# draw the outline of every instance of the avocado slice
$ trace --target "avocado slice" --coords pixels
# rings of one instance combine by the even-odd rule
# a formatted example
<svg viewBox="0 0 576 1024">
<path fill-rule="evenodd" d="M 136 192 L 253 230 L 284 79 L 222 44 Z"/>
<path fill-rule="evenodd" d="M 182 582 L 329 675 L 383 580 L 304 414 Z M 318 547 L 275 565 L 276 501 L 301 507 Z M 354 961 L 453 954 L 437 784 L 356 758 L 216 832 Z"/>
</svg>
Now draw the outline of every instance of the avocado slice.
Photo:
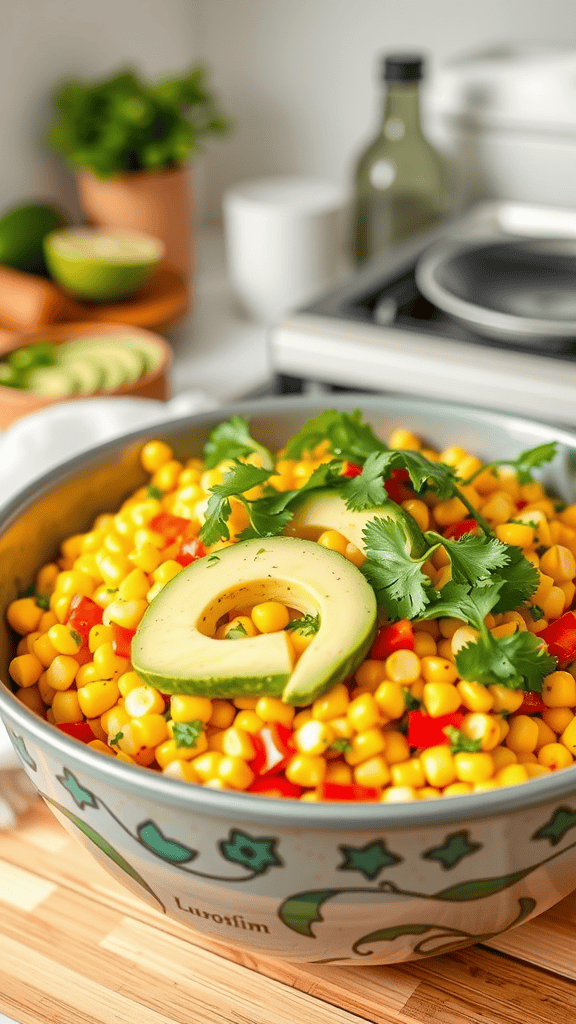
<svg viewBox="0 0 576 1024">
<path fill-rule="evenodd" d="M 311 541 L 282 537 L 244 541 L 194 562 L 166 585 L 145 613 L 132 642 L 132 663 L 140 678 L 166 693 L 179 693 L 230 698 L 241 696 L 280 696 L 288 704 L 304 706 L 352 673 L 368 652 L 376 630 L 377 605 L 374 592 L 357 568 L 342 556 Z M 293 668 L 290 643 L 284 631 L 234 640 L 214 639 L 218 620 L 235 607 L 273 599 L 283 602 L 305 614 L 320 614 L 319 632 Z"/>
<path fill-rule="evenodd" d="M 297 506 L 292 519 L 284 531 L 288 535 L 316 541 L 321 533 L 330 529 L 338 531 L 350 542 L 364 552 L 365 548 L 363 531 L 368 522 L 378 518 L 392 520 L 400 525 L 410 540 L 414 558 L 422 555 L 426 547 L 424 538 L 416 521 L 397 504 L 391 500 L 379 506 L 363 511 L 351 511 L 347 507 L 344 499 L 336 490 L 313 491 Z"/>
<path fill-rule="evenodd" d="M 100 390 L 111 390 L 133 382 L 146 372 L 146 363 L 142 354 L 133 348 L 119 341 L 112 340 L 108 335 L 100 338 L 81 340 L 67 344 L 61 360 L 71 367 L 80 358 L 97 364 L 103 374 L 103 381 L 100 386 Z"/>
<path fill-rule="evenodd" d="M 72 367 L 68 367 L 55 365 L 39 367 L 31 371 L 27 377 L 26 386 L 30 391 L 52 397 L 63 397 L 79 393 L 81 389 L 81 384 Z"/>
</svg>

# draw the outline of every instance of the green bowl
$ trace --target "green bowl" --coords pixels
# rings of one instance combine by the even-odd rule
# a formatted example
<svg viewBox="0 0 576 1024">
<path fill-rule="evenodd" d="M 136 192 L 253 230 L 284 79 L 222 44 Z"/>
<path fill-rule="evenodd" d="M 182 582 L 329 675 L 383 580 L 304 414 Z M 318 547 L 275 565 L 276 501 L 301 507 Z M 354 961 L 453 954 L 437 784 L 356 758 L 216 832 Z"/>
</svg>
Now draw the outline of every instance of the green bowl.
<svg viewBox="0 0 576 1024">
<path fill-rule="evenodd" d="M 128 889 L 181 923 L 226 942 L 286 960 L 354 965 L 375 965 L 431 956 L 490 939 L 551 906 L 576 887 L 576 769 L 568 768 L 512 787 L 475 794 L 406 804 L 305 803 L 190 785 L 103 755 L 73 740 L 33 714 L 0 682 L 0 712 L 28 776 L 64 826 Z M 138 458 L 142 443 L 155 436 L 167 440 L 179 460 L 200 453 L 211 427 L 234 412 L 249 417 L 255 437 L 275 448 L 327 405 L 325 398 L 268 399 L 153 426 L 108 443 L 69 461 L 26 489 L 0 512 L 0 607 L 2 611 L 34 577 L 37 567 L 53 558 L 63 537 L 88 529 L 96 515 L 115 507 L 146 479 Z M 429 401 L 399 398 L 331 395 L 330 405 L 350 410 L 361 404 L 367 419 L 384 438 L 402 424 L 441 449 L 454 442 L 486 459 L 513 457 L 525 448 L 556 439 L 559 453 L 543 475 L 544 483 L 572 502 L 576 494 L 576 433 L 512 416 Z M 13 642 L 2 616 L 0 627 L 0 677 L 7 682 Z"/>
<path fill-rule="evenodd" d="M 55 281 L 77 298 L 97 302 L 105 302 L 123 299 L 138 292 L 151 276 L 164 254 L 164 245 L 160 240 L 145 234 L 125 229 L 82 228 L 65 228 L 50 232 L 44 239 L 44 251 L 47 268 Z"/>
</svg>

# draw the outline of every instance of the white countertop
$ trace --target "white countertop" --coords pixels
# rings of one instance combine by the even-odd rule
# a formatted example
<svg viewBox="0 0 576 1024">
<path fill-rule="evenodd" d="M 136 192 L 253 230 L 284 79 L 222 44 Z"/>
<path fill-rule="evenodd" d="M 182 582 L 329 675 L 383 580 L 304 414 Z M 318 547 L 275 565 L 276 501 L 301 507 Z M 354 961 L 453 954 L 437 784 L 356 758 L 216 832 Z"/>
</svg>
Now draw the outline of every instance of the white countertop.
<svg viewBox="0 0 576 1024">
<path fill-rule="evenodd" d="M 239 398 L 270 383 L 272 378 L 267 348 L 267 326 L 255 322 L 242 313 L 232 293 L 226 275 L 223 236 L 217 229 L 203 229 L 198 233 L 194 304 L 191 312 L 170 331 L 168 336 L 174 348 L 175 360 L 172 372 L 173 393 L 177 395 L 189 389 L 198 389 L 223 403 Z"/>
</svg>

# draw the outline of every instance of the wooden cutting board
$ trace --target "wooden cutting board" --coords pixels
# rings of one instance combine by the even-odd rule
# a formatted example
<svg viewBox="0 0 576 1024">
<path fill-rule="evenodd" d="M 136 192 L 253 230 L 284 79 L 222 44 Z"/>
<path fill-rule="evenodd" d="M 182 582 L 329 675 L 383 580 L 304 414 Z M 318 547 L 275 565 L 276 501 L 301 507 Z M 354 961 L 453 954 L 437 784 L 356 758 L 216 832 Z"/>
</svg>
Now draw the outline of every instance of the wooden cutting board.
<svg viewBox="0 0 576 1024">
<path fill-rule="evenodd" d="M 365 1020 L 381 1024 L 568 1024 L 576 1019 L 576 892 L 545 914 L 488 944 L 404 966 L 350 968 L 280 963 L 224 945 L 169 920 L 123 889 L 66 833 L 40 801 L 14 831 L 0 832 L 0 1011 L 22 1024 L 215 1024 L 358 1024 Z"/>
</svg>

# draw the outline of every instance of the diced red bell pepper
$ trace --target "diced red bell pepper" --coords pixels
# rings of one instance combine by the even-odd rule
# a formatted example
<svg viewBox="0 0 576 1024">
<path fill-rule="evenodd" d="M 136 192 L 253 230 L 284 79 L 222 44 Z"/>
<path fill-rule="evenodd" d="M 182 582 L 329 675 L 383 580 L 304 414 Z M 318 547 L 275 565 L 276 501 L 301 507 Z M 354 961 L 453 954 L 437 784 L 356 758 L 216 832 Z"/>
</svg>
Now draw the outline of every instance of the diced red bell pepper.
<svg viewBox="0 0 576 1024">
<path fill-rule="evenodd" d="M 69 627 L 77 632 L 82 638 L 83 645 L 88 645 L 88 638 L 91 628 L 102 623 L 103 610 L 94 602 L 90 598 L 75 594 L 72 599 L 67 623 Z"/>
<path fill-rule="evenodd" d="M 89 648 L 88 644 L 84 643 L 76 653 L 73 657 L 78 662 L 79 666 L 81 666 L 90 662 L 93 660 L 93 655 Z"/>
<path fill-rule="evenodd" d="M 468 518 L 456 524 L 447 527 L 444 531 L 444 536 L 449 539 L 458 540 L 465 535 L 471 533 L 479 533 L 481 532 L 477 522 L 474 518 Z"/>
<path fill-rule="evenodd" d="M 412 487 L 407 485 L 409 478 L 409 473 L 407 469 L 401 468 L 392 470 L 391 476 L 383 482 L 388 495 L 391 499 L 399 504 L 414 497 L 414 491 Z"/>
<path fill-rule="evenodd" d="M 318 794 L 320 800 L 345 801 L 370 801 L 379 800 L 381 793 L 381 789 L 370 787 L 365 787 L 355 784 L 341 784 L 324 781 L 319 787 Z"/>
<path fill-rule="evenodd" d="M 516 505 L 518 510 L 522 510 L 524 508 L 528 505 L 528 501 L 524 499 L 519 499 L 516 501 Z"/>
<path fill-rule="evenodd" d="M 262 728 L 259 732 L 252 735 L 252 741 L 257 753 L 250 763 L 251 770 L 258 776 L 262 776 L 272 773 L 277 774 L 282 771 L 290 759 L 294 751 L 294 746 L 292 738 L 292 730 L 278 722 L 272 722 Z"/>
<path fill-rule="evenodd" d="M 248 787 L 247 792 L 273 797 L 291 798 L 298 799 L 302 793 L 302 788 L 283 777 L 273 776 L 271 777 L 262 777 L 257 779 Z"/>
<path fill-rule="evenodd" d="M 538 637 L 543 639 L 547 645 L 549 653 L 557 658 L 560 663 L 567 664 L 576 659 L 576 614 L 570 611 L 565 613 L 558 619 L 550 624 L 538 633 Z"/>
<path fill-rule="evenodd" d="M 187 566 L 196 560 L 206 555 L 206 550 L 201 540 L 197 537 L 192 537 L 189 539 L 183 539 L 179 549 L 174 558 L 181 566 Z"/>
<path fill-rule="evenodd" d="M 525 691 L 523 702 L 518 710 L 518 714 L 530 715 L 540 713 L 547 709 L 539 693 L 529 691 Z"/>
<path fill-rule="evenodd" d="M 348 478 L 353 478 L 361 474 L 363 470 L 363 467 L 359 465 L 348 461 L 342 475 Z"/>
<path fill-rule="evenodd" d="M 414 634 L 411 622 L 405 618 L 395 623 L 380 629 L 371 648 L 370 657 L 377 660 L 385 660 L 392 652 L 403 649 L 414 651 L 415 646 Z"/>
<path fill-rule="evenodd" d="M 190 526 L 190 521 L 185 518 L 176 516 L 170 513 L 162 511 L 150 521 L 149 526 L 152 530 L 161 534 L 165 537 L 168 543 L 174 542 L 177 538 L 182 536 Z"/>
<path fill-rule="evenodd" d="M 114 650 L 118 657 L 130 659 L 131 655 L 131 643 L 135 634 L 135 630 L 124 627 L 112 622 L 113 637 L 112 642 Z"/>
<path fill-rule="evenodd" d="M 65 723 L 58 723 L 56 727 L 66 734 L 86 744 L 89 743 L 95 739 L 94 733 L 87 722 L 81 721 L 83 722 Z"/>
<path fill-rule="evenodd" d="M 443 732 L 446 727 L 451 726 L 460 729 L 464 716 L 461 712 L 456 712 L 435 718 L 418 711 L 413 711 L 408 713 L 408 742 L 411 747 L 424 748 L 448 743 L 447 735 Z"/>
</svg>

